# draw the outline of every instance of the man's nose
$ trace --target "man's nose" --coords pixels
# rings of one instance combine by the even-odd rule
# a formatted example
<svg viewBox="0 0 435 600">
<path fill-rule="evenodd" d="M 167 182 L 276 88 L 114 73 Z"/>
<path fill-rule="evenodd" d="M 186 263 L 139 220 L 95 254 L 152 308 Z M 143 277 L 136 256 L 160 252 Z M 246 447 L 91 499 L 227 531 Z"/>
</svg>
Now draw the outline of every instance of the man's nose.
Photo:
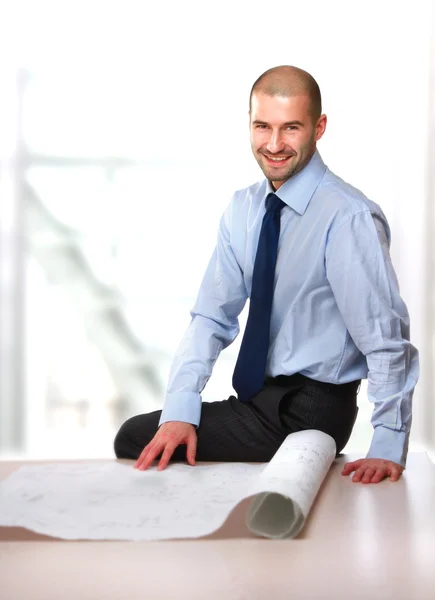
<svg viewBox="0 0 435 600">
<path fill-rule="evenodd" d="M 270 137 L 267 143 L 266 147 L 269 152 L 274 154 L 280 152 L 283 148 L 284 144 L 279 131 L 275 131 L 277 132 L 272 132 Z"/>
</svg>

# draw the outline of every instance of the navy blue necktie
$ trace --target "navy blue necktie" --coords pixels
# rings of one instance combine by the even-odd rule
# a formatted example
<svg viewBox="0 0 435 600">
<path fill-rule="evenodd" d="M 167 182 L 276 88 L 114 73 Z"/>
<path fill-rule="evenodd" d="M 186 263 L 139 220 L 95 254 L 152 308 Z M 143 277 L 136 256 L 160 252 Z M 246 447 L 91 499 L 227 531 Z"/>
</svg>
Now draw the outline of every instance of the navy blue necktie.
<svg viewBox="0 0 435 600">
<path fill-rule="evenodd" d="M 280 228 L 280 212 L 285 203 L 271 192 L 266 199 L 266 212 L 263 218 L 254 266 L 249 311 L 245 330 L 233 376 L 233 386 L 237 393 L 239 400 L 243 402 L 249 402 L 251 398 L 263 389 L 269 345 L 270 321 L 273 297 L 275 269 Z"/>
</svg>

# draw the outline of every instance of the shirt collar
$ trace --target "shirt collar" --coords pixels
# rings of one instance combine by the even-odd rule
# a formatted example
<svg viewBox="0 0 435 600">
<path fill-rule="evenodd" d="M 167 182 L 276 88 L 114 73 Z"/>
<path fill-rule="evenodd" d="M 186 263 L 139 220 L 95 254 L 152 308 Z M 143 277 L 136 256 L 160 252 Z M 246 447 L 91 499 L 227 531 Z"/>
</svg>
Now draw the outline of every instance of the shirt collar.
<svg viewBox="0 0 435 600">
<path fill-rule="evenodd" d="M 285 203 L 301 215 L 306 211 L 307 207 L 327 168 L 320 155 L 317 149 L 308 164 L 299 172 L 288 180 L 275 192 L 270 182 L 267 179 L 266 190 L 266 197 L 270 192 L 274 193 Z"/>
</svg>

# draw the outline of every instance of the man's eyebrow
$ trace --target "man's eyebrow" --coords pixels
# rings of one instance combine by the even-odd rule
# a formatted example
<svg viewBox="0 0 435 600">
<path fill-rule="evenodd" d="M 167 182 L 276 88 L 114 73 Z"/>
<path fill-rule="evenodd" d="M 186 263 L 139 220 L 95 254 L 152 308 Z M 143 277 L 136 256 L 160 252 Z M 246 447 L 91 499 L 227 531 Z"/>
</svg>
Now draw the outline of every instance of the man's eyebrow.
<svg viewBox="0 0 435 600">
<path fill-rule="evenodd" d="M 304 123 L 301 123 L 303 122 L 296 120 L 292 120 L 294 121 L 291 121 L 284 123 L 284 126 L 297 125 L 303 127 L 304 127 Z"/>
<path fill-rule="evenodd" d="M 292 120 L 294 121 L 290 121 L 283 124 L 284 127 L 297 125 L 303 127 L 304 127 L 304 124 L 301 122 L 297 120 Z M 267 125 L 269 123 L 259 120 L 254 120 L 253 123 L 254 125 L 259 124 L 263 125 Z"/>
</svg>

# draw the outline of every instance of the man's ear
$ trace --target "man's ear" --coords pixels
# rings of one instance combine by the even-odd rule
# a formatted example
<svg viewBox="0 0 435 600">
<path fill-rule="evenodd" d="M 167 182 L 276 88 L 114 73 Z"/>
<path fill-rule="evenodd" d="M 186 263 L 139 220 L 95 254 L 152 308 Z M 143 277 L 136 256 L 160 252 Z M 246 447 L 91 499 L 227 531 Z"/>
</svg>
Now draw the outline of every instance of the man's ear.
<svg viewBox="0 0 435 600">
<path fill-rule="evenodd" d="M 327 118 L 326 114 L 322 114 L 319 118 L 316 127 L 315 141 L 319 141 L 325 132 L 327 124 Z"/>
</svg>

